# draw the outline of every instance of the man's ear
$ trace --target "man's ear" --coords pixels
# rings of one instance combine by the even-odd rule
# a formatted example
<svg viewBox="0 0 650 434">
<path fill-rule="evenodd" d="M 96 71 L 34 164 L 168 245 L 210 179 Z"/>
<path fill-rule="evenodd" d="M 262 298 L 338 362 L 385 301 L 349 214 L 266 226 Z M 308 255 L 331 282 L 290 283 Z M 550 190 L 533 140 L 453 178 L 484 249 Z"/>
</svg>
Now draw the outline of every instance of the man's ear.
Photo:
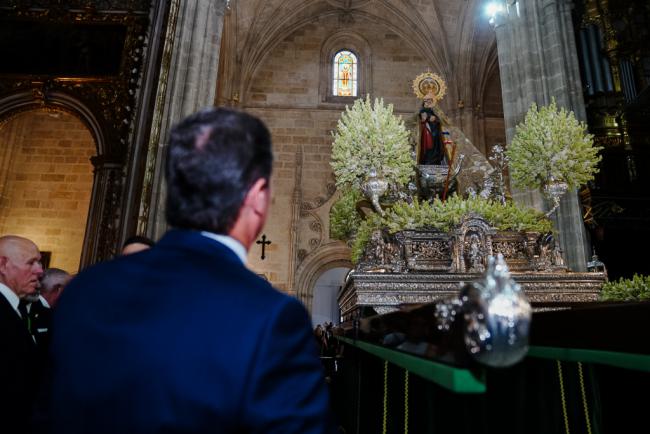
<svg viewBox="0 0 650 434">
<path fill-rule="evenodd" d="M 268 180 L 263 178 L 259 178 L 248 191 L 246 198 L 246 204 L 257 214 L 265 216 L 269 207 L 270 199 L 270 188 Z"/>
</svg>

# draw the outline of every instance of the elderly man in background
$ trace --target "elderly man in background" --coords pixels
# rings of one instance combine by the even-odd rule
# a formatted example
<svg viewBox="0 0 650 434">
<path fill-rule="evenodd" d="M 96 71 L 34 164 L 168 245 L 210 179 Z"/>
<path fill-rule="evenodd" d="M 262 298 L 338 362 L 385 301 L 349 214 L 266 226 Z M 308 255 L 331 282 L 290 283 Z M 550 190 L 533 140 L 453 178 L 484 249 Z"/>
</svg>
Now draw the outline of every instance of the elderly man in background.
<svg viewBox="0 0 650 434">
<path fill-rule="evenodd" d="M 41 281 L 40 294 L 45 302 L 41 301 L 43 305 L 50 308 L 54 308 L 61 293 L 72 277 L 67 271 L 56 268 L 49 268 L 42 274 Z"/>
<path fill-rule="evenodd" d="M 0 237 L 0 414 L 0 432 L 20 434 L 31 432 L 31 415 L 34 402 L 34 391 L 37 387 L 36 362 L 37 351 L 35 341 L 28 330 L 26 310 L 21 309 L 20 301 L 30 295 L 36 294 L 43 268 L 40 262 L 41 256 L 38 248 L 31 240 L 17 236 L 10 235 Z"/>
<path fill-rule="evenodd" d="M 63 289 L 67 284 L 71 278 L 70 274 L 62 269 L 54 268 L 49 268 L 43 272 L 40 281 L 40 287 L 38 293 L 28 295 L 23 298 L 19 306 L 21 309 L 23 304 L 26 304 L 28 328 L 35 340 L 39 351 L 39 359 L 44 360 L 47 354 L 49 343 L 49 334 L 52 315 L 52 311 Z"/>
</svg>

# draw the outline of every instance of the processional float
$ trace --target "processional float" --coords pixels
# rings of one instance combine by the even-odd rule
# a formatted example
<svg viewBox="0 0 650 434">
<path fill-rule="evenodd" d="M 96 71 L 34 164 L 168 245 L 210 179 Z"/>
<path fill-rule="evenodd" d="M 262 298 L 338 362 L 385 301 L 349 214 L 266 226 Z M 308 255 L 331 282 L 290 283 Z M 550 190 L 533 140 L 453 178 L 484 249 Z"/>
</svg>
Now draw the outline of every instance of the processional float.
<svg viewBox="0 0 650 434">
<path fill-rule="evenodd" d="M 414 94 L 423 102 L 416 116 L 416 133 L 410 137 L 415 177 L 401 189 L 389 186 L 374 166 L 359 187 L 367 199 L 357 203 L 357 211 L 366 218 L 364 229 L 370 233 L 338 297 L 342 320 L 349 334 L 383 346 L 461 365 L 471 359 L 490 366 L 508 366 L 520 360 L 526 353 L 532 312 L 567 308 L 575 304 L 598 300 L 599 291 L 606 278 L 605 272 L 572 272 L 565 265 L 556 234 L 551 231 L 537 231 L 518 223 L 509 225 L 502 220 L 516 220 L 523 211 L 506 201 L 507 191 L 504 174 L 506 160 L 502 146 L 495 146 L 489 162 L 473 146 L 460 129 L 454 127 L 438 104 L 446 92 L 445 82 L 436 74 L 428 72 L 418 76 L 413 83 Z M 437 221 L 436 214 L 456 212 L 444 225 Z M 431 226 L 425 222 L 427 216 L 433 217 Z M 396 222 L 400 219 L 407 221 L 401 228 Z M 458 209 L 464 207 L 467 212 L 459 215 Z M 495 213 L 502 216 L 495 220 Z"/>
</svg>

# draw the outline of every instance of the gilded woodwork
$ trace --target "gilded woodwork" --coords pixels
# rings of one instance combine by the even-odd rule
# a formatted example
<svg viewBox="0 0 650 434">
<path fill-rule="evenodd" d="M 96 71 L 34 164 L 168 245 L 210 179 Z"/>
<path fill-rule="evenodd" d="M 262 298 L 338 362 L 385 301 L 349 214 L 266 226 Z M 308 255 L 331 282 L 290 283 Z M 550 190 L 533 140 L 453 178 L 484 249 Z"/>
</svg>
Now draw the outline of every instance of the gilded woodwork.
<svg viewBox="0 0 650 434">
<path fill-rule="evenodd" d="M 170 6 L 169 16 L 163 49 L 161 65 L 161 69 L 156 96 L 147 153 L 147 158 L 144 175 L 142 193 L 140 199 L 140 208 L 138 220 L 138 233 L 145 233 L 148 225 L 150 215 L 152 200 L 152 185 L 155 173 L 159 145 L 161 133 L 162 118 L 167 92 L 167 86 L 171 64 L 179 10 L 180 6 L 180 0 L 173 0 Z"/>
<path fill-rule="evenodd" d="M 66 111 L 83 120 L 91 131 L 98 147 L 98 155 L 91 160 L 95 168 L 95 184 L 81 266 L 113 257 L 118 242 L 124 180 L 124 172 L 134 120 L 134 114 L 149 21 L 150 0 L 74 1 L 60 2 L 15 0 L 0 2 L 0 18 L 6 21 L 22 21 L 63 24 L 120 25 L 127 29 L 118 74 L 86 77 L 58 75 L 5 74 L 0 76 L 0 122 L 5 121 L 20 112 L 36 108 Z M 11 105 L 18 96 L 31 95 L 31 102 Z M 68 101 L 78 102 L 74 107 Z M 82 107 L 85 113 L 76 112 Z M 92 126 L 88 121 L 89 117 L 93 119 Z"/>
</svg>

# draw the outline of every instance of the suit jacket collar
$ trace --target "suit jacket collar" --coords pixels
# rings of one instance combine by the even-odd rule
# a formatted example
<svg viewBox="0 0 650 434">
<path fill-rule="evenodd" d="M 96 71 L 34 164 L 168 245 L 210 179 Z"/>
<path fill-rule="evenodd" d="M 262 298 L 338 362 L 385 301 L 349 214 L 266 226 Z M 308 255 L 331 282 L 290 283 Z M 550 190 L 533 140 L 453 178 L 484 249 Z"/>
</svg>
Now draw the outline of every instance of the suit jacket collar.
<svg viewBox="0 0 650 434">
<path fill-rule="evenodd" d="M 163 237 L 156 245 L 162 248 L 170 248 L 188 250 L 196 252 L 200 254 L 216 257 L 225 260 L 230 261 L 241 266 L 244 266 L 238 256 L 232 250 L 221 243 L 213 239 L 202 235 L 200 231 L 180 229 L 174 229 L 167 232 Z"/>
<path fill-rule="evenodd" d="M 247 253 L 245 247 L 237 240 L 227 235 L 219 234 L 214 233 L 205 231 L 201 231 L 201 234 L 204 236 L 217 241 L 224 245 L 234 252 L 243 264 L 246 264 L 246 257 Z"/>
</svg>

